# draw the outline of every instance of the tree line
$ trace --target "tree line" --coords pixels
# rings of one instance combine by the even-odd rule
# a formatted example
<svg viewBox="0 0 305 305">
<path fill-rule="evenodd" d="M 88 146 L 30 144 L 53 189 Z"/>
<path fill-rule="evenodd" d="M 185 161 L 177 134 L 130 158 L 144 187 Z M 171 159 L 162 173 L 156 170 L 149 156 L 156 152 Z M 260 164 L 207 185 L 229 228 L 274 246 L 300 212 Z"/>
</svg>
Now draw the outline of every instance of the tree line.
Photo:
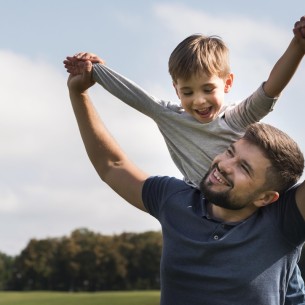
<svg viewBox="0 0 305 305">
<path fill-rule="evenodd" d="M 150 231 L 142 233 L 123 233 L 119 235 L 104 235 L 85 229 L 76 229 L 68 237 L 41 239 L 31 239 L 24 250 L 18 256 L 12 257 L 0 252 L 0 290 L 9 290 L 22 291 L 35 290 L 80 291 L 125 290 L 144 289 L 160 289 L 159 270 L 162 247 L 162 235 L 160 231 Z M 305 278 L 305 255 L 302 254 L 299 264 L 303 278 Z"/>
<path fill-rule="evenodd" d="M 161 232 L 150 231 L 142 233 L 124 233 L 112 236 L 95 233 L 87 229 L 77 229 L 67 237 L 42 239 L 43 240 L 31 239 L 24 250 L 14 258 L 0 252 L 0 289 L 21 291 L 34 290 L 81 291 L 123 290 L 136 289 L 159 289 L 159 270 L 162 247 L 162 236 Z"/>
</svg>

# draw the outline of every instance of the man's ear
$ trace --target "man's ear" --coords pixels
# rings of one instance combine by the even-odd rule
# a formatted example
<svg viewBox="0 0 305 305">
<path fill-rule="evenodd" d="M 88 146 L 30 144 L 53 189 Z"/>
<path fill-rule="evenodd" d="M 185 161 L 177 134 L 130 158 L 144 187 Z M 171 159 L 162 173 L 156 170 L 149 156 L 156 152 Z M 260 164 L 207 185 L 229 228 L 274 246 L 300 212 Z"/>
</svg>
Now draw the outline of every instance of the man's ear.
<svg viewBox="0 0 305 305">
<path fill-rule="evenodd" d="M 229 73 L 226 78 L 225 81 L 225 83 L 224 92 L 227 93 L 229 92 L 233 84 L 234 75 L 231 73 Z"/>
<path fill-rule="evenodd" d="M 258 207 L 262 207 L 270 204 L 276 201 L 279 197 L 279 193 L 275 191 L 268 191 L 261 193 L 259 197 L 254 201 L 254 204 Z"/>
</svg>

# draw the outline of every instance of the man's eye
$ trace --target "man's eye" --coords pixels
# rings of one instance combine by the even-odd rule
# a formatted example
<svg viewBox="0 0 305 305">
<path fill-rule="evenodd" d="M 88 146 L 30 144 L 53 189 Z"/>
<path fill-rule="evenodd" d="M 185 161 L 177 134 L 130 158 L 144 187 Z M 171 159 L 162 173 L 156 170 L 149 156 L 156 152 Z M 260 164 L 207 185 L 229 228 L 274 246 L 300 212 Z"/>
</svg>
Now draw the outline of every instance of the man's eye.
<svg viewBox="0 0 305 305">
<path fill-rule="evenodd" d="M 249 171 L 247 167 L 243 165 L 241 165 L 241 167 L 248 175 L 249 173 Z"/>
<path fill-rule="evenodd" d="M 232 156 L 233 155 L 233 151 L 231 149 L 227 149 L 226 152 L 227 155 Z"/>
</svg>

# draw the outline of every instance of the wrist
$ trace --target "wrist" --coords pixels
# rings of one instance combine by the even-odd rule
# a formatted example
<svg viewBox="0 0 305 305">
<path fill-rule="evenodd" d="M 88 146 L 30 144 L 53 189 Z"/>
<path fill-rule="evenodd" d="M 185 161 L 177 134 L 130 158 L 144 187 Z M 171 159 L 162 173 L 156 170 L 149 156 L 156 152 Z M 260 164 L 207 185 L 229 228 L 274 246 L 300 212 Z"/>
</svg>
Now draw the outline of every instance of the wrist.
<svg viewBox="0 0 305 305">
<path fill-rule="evenodd" d="M 303 56 L 305 52 L 305 38 L 299 37 L 294 36 L 290 44 L 290 45 L 293 49 L 296 54 L 296 55 Z"/>
<path fill-rule="evenodd" d="M 84 98 L 88 96 L 88 89 L 84 90 L 83 90 L 80 88 L 69 88 L 69 93 L 70 97 L 77 98 Z"/>
</svg>

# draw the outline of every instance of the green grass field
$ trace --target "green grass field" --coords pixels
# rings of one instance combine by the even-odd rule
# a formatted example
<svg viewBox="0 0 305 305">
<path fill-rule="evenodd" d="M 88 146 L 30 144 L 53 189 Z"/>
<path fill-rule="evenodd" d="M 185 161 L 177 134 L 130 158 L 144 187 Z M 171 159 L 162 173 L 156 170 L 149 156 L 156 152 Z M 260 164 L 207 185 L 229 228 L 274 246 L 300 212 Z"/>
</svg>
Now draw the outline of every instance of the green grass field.
<svg viewBox="0 0 305 305">
<path fill-rule="evenodd" d="M 159 303 L 160 291 L 133 291 L 131 292 L 107 292 L 85 293 L 69 293 L 47 292 L 0 292 L 0 304 L 7 305 L 158 305 Z"/>
</svg>

